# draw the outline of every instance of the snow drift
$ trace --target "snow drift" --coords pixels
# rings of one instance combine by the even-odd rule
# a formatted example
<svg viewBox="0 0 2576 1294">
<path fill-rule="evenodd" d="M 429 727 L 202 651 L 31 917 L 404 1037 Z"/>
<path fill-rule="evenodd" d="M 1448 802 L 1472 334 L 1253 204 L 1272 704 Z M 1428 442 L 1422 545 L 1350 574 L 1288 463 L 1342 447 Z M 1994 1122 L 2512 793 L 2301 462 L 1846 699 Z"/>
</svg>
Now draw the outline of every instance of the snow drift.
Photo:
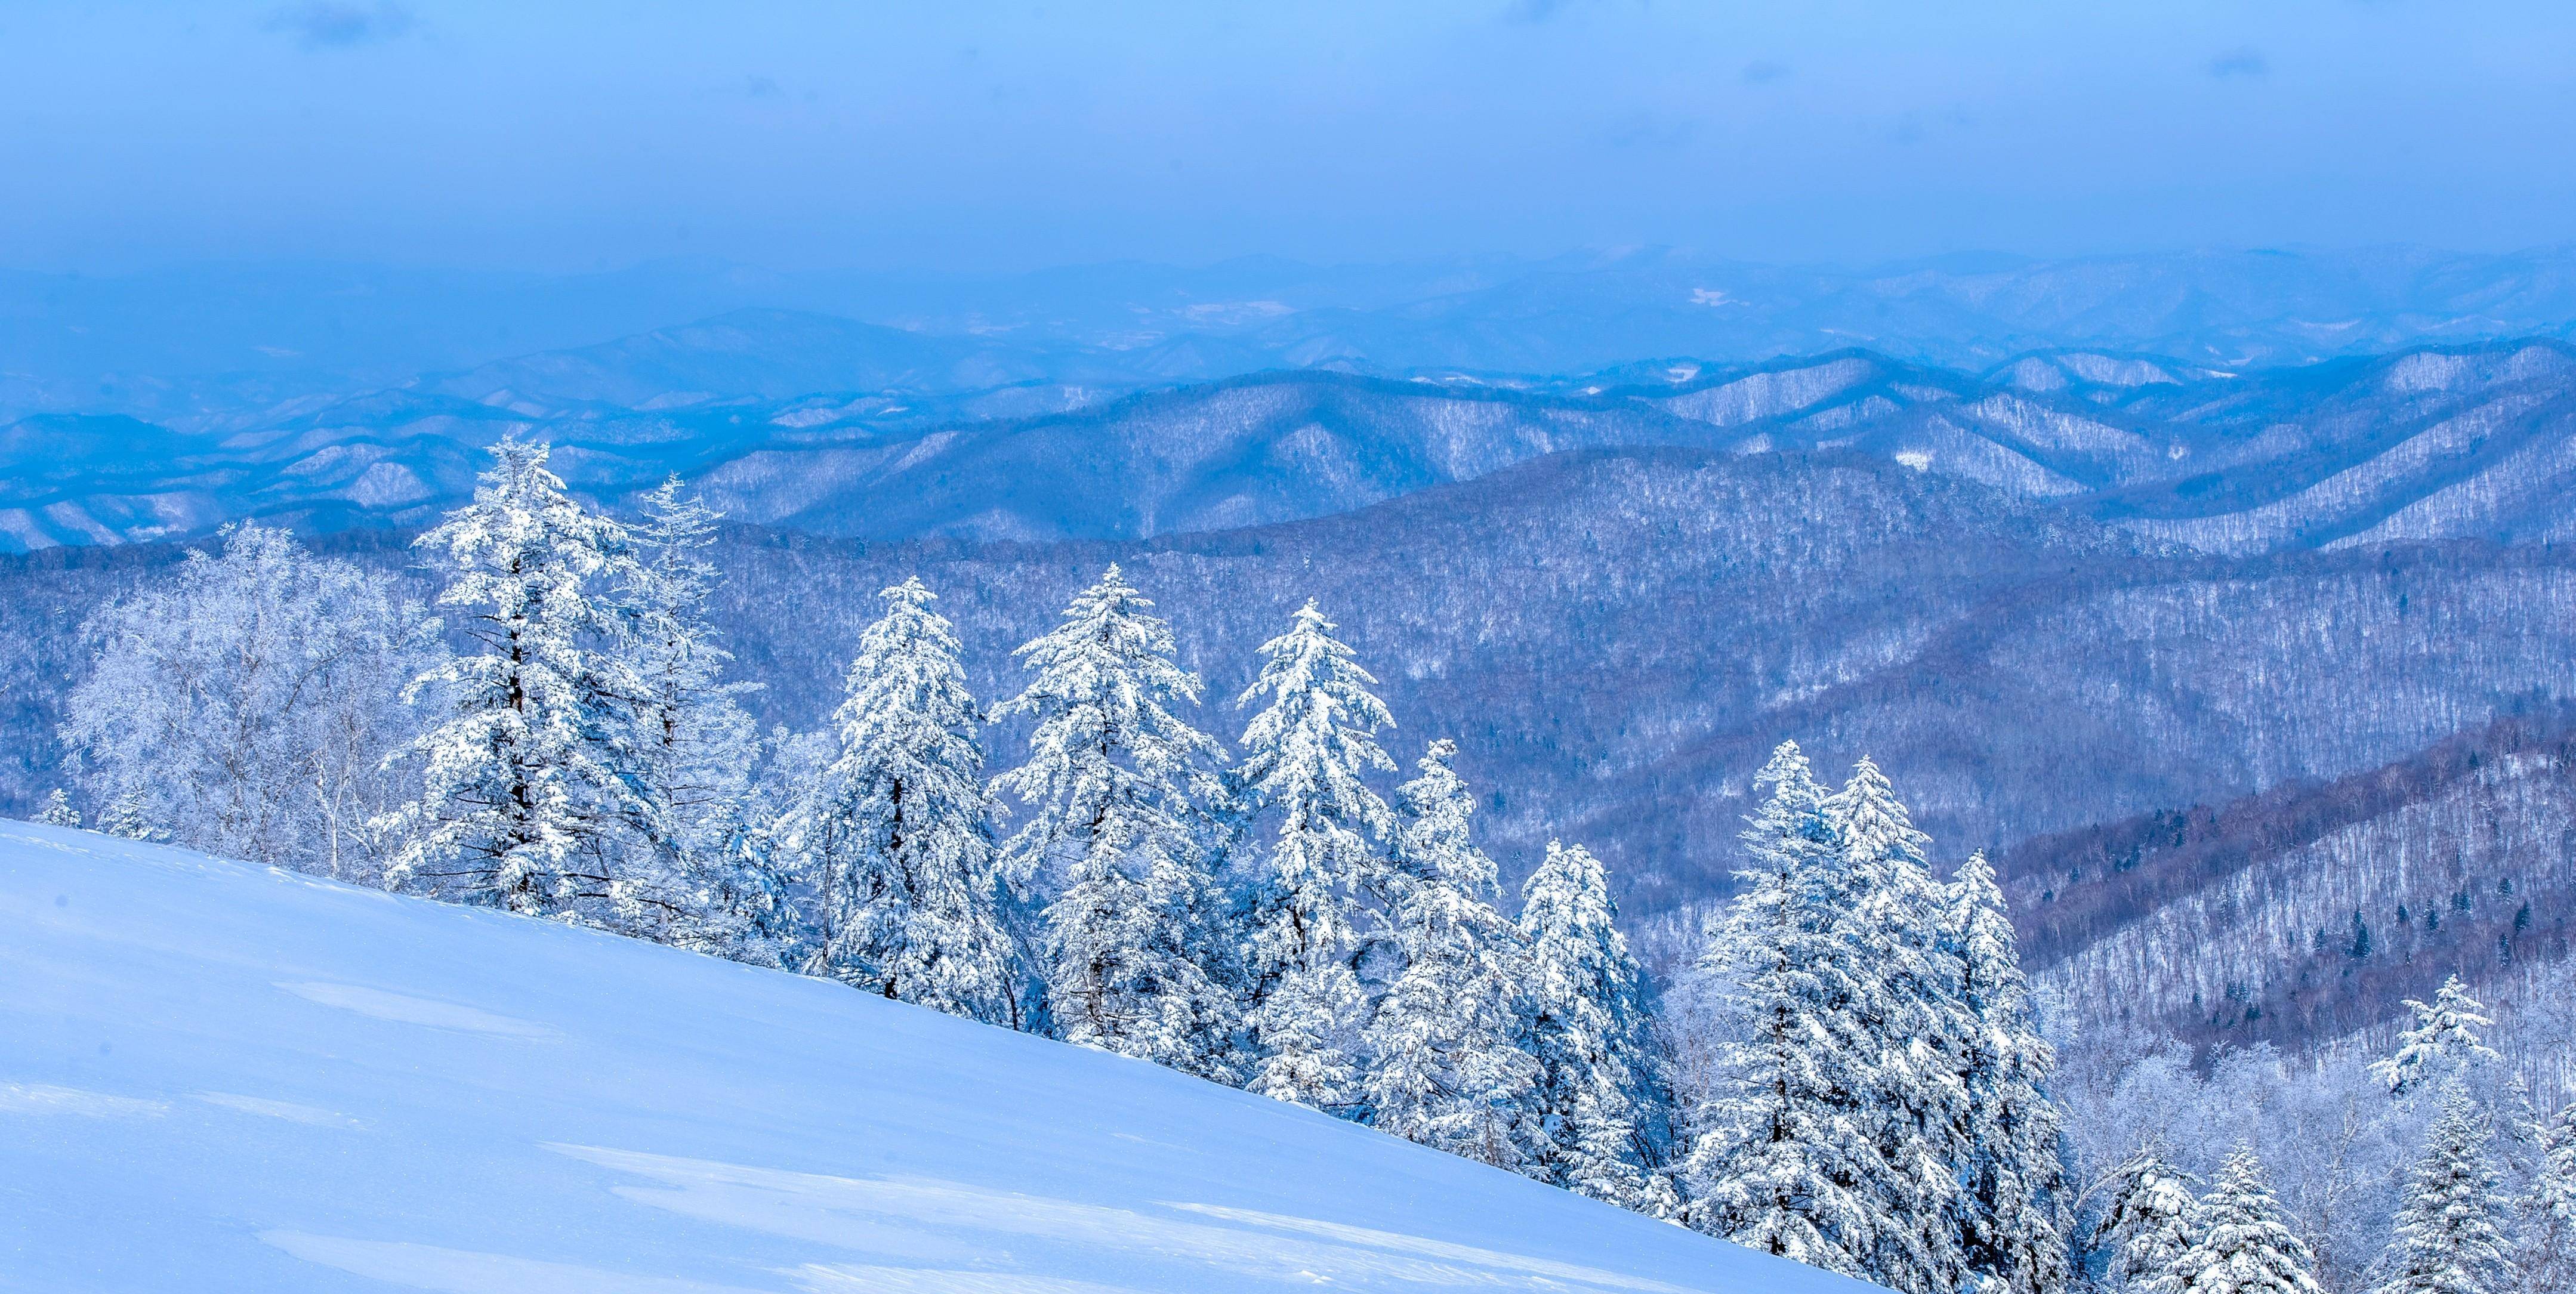
<svg viewBox="0 0 2576 1294">
<path fill-rule="evenodd" d="M 991 1028 L 819 982 L 558 925 L 404 898 L 72 830 L 0 822 L 0 1289 L 48 1291 L 429 1290 L 471 1294 L 858 1294 L 1028 1294 L 1299 1289 L 1860 1294 L 1871 1287 L 1750 1252 L 1325 1117 L 1131 1061 Z"/>
</svg>

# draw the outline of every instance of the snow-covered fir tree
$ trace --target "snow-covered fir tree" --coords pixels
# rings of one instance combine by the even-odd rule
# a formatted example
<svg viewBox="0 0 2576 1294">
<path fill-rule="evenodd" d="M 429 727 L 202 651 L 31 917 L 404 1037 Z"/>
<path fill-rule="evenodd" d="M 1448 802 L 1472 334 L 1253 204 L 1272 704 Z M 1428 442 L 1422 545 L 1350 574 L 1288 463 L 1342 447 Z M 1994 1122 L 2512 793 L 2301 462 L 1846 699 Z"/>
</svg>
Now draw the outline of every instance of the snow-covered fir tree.
<svg viewBox="0 0 2576 1294">
<path fill-rule="evenodd" d="M 1876 1201 L 1877 1243 L 1865 1269 L 1868 1278 L 1909 1294 L 1936 1294 L 1964 1284 L 1967 1268 L 1962 1238 L 1963 1170 L 1970 1161 L 1965 1063 L 1967 1039 L 1974 1026 L 1962 1004 L 1962 967 L 1940 938 L 1949 908 L 1945 889 L 1930 873 L 1923 854 L 1928 843 L 1874 762 L 1864 757 L 1843 789 L 1828 798 L 1824 808 L 1855 898 L 1845 926 L 1865 973 L 1860 1013 L 1869 1026 L 1878 1062 L 1868 1074 L 1864 1104 L 1878 1119 L 1873 1137 L 1881 1163 L 1867 1190 Z"/>
<path fill-rule="evenodd" d="M 2102 1256 L 2104 1288 L 2112 1294 L 2139 1294 L 2172 1279 L 2194 1239 L 2193 1214 L 2196 1204 L 2190 1179 L 2152 1150 L 2139 1153 L 2120 1168 L 2092 1236 L 2091 1249 Z"/>
<path fill-rule="evenodd" d="M 1966 1116 L 1959 1224 L 1969 1272 L 1998 1280 L 2013 1294 L 2058 1294 L 2070 1276 L 2063 1116 L 2045 1090 L 2056 1066 L 2055 1052 L 2039 1031 L 2003 894 L 1984 855 L 1978 851 L 1959 867 L 1951 884 L 1944 944 L 1959 963 L 1961 1002 L 1969 1025 L 1961 1054 Z"/>
<path fill-rule="evenodd" d="M 1474 845 L 1469 827 L 1475 799 L 1454 769 L 1455 742 L 1434 740 L 1417 766 L 1420 775 L 1397 789 L 1403 819 L 1397 837 L 1399 887 L 1393 917 L 1393 940 L 1404 967 L 1379 1003 L 1366 1035 L 1368 1059 L 1363 1092 L 1374 1125 L 1391 1134 L 1507 1169 L 1519 1170 L 1530 1158 L 1532 1129 L 1527 1099 L 1536 1075 L 1535 1061 L 1520 1047 L 1516 986 L 1521 958 L 1517 930 L 1497 909 L 1496 864 Z"/>
<path fill-rule="evenodd" d="M 1033 721 L 1026 762 L 995 779 L 994 787 L 1029 805 L 1029 816 L 1003 844 L 1004 874 L 1020 886 L 1041 875 L 1057 881 L 1055 900 L 1044 909 L 1040 951 L 1046 1008 L 1062 1038 L 1218 1079 L 1234 1076 L 1238 1007 L 1231 985 L 1229 933 L 1218 927 L 1224 903 L 1209 872 L 1198 795 L 1214 793 L 1210 767 L 1223 756 L 1216 742 L 1173 712 L 1198 700 L 1200 681 L 1174 663 L 1174 637 L 1147 600 L 1114 566 L 1069 604 L 1058 626 L 1015 653 L 1035 676 L 1024 691 L 994 709 L 995 719 L 1023 716 Z"/>
<path fill-rule="evenodd" d="M 69 828 L 78 828 L 82 826 L 82 818 L 63 789 L 58 787 L 49 792 L 38 815 L 37 821 L 45 825 Z"/>
<path fill-rule="evenodd" d="M 936 597 L 915 577 L 881 592 L 885 613 L 863 632 L 847 674 L 846 697 L 831 718 L 837 754 L 802 793 L 780 832 L 816 887 L 819 941 L 806 968 L 877 994 L 996 1024 L 1019 1024 L 1018 960 L 1002 916 L 1004 897 L 991 834 L 992 800 L 984 781 L 983 714 L 968 689 L 952 626 L 930 607 Z"/>
<path fill-rule="evenodd" d="M 1262 645 L 1263 669 L 1237 701 L 1238 708 L 1267 699 L 1245 730 L 1234 786 L 1250 823 L 1276 823 L 1250 888 L 1253 1071 L 1247 1085 L 1252 1091 L 1325 1110 L 1354 1104 L 1358 1038 L 1366 1003 L 1353 967 L 1362 934 L 1361 896 L 1390 889 L 1392 813 L 1363 777 L 1395 767 L 1373 737 L 1394 720 L 1370 690 L 1376 681 L 1354 661 L 1351 649 L 1331 635 L 1335 626 L 1310 601 L 1295 616 L 1288 632 Z"/>
<path fill-rule="evenodd" d="M 2571 1100 L 2535 1129 L 2536 1152 L 2528 1184 L 2515 1203 L 2515 1265 L 2520 1274 L 2522 1294 L 2551 1294 L 2576 1289 L 2576 1100 Z"/>
<path fill-rule="evenodd" d="M 2484 1113 L 2464 1088 L 2453 1085 L 2427 1134 L 2423 1151 L 2408 1180 L 2378 1294 L 2510 1294 L 2504 1201 L 2498 1192 L 2496 1174 L 2488 1153 L 2489 1128 Z"/>
<path fill-rule="evenodd" d="M 138 790 L 120 793 L 101 813 L 95 829 L 108 835 L 145 842 L 162 842 L 170 839 L 170 833 L 153 823 L 145 797 Z"/>
<path fill-rule="evenodd" d="M 635 932 L 712 952 L 731 953 L 776 922 L 767 897 L 776 889 L 773 878 L 738 873 L 764 866 L 763 854 L 748 842 L 748 792 L 759 754 L 759 732 L 737 698 L 759 685 L 723 679 L 731 654 L 722 647 L 705 607 L 720 575 L 706 556 L 720 516 L 683 492 L 675 475 L 642 497 L 643 520 L 630 531 L 633 553 L 618 594 L 623 649 L 639 691 L 631 704 L 638 766 L 633 781 L 663 833 L 617 884 L 622 918 Z M 661 865 L 651 875 L 641 866 L 649 857 Z"/>
<path fill-rule="evenodd" d="M 474 499 L 415 542 L 446 561 L 449 581 L 438 600 L 479 650 L 454 657 L 416 679 L 412 695 L 441 700 L 449 713 L 414 742 L 423 764 L 420 794 L 389 824 L 409 837 L 385 873 L 390 885 L 531 914 L 604 921 L 612 899 L 675 910 L 676 899 L 619 888 L 659 869 L 633 861 L 671 833 L 642 789 L 635 706 L 643 688 L 625 661 L 622 620 L 606 596 L 633 571 L 626 528 L 579 505 L 547 466 L 548 446 L 506 439 L 493 447 L 494 464 L 479 480 Z"/>
<path fill-rule="evenodd" d="M 2188 1218 L 2193 1242 L 2149 1288 L 2150 1294 L 2321 1294 L 2311 1253 L 2266 1183 L 2261 1163 L 2251 1148 L 2240 1147 L 2226 1162 L 2215 1185 L 2195 1204 Z"/>
<path fill-rule="evenodd" d="M 2420 1091 L 2439 1090 L 2454 1080 L 2469 1081 L 2498 1059 L 2498 1054 L 2483 1043 L 2480 1031 L 2494 1023 L 2457 975 L 2448 976 L 2430 1004 L 2408 998 L 2404 1004 L 2414 1013 L 2414 1023 L 2401 1033 L 2395 1053 L 2373 1065 L 2372 1071 L 2394 1096 L 2406 1096 Z"/>
<path fill-rule="evenodd" d="M 1755 781 L 1770 792 L 1740 835 L 1749 865 L 1736 874 L 1744 884 L 1701 955 L 1700 972 L 1726 987 L 1725 1023 L 1730 1029 L 1717 1082 L 1692 1115 L 1690 1148 L 1680 1169 L 1686 1197 L 1682 1221 L 1703 1232 L 1826 1270 L 1861 1275 L 1876 1246 L 1877 1202 L 1863 1187 L 1877 1178 L 1875 1122 L 1860 1102 L 1877 1062 L 1872 1024 L 1860 1014 L 1866 970 L 1853 964 L 1855 948 L 1839 928 L 1852 896 L 1809 763 L 1794 742 L 1783 742 Z"/>
<path fill-rule="evenodd" d="M 1526 1173 L 1612 1204 L 1661 1217 L 1679 1211 L 1669 1181 L 1652 1170 L 1649 1124 L 1658 1094 L 1638 968 L 1619 929 L 1602 865 L 1586 848 L 1551 841 L 1542 862 L 1524 884 L 1519 930 L 1529 958 L 1527 997 L 1529 1047 L 1539 1066 L 1532 1103 L 1537 1122 L 1537 1152 Z"/>
</svg>

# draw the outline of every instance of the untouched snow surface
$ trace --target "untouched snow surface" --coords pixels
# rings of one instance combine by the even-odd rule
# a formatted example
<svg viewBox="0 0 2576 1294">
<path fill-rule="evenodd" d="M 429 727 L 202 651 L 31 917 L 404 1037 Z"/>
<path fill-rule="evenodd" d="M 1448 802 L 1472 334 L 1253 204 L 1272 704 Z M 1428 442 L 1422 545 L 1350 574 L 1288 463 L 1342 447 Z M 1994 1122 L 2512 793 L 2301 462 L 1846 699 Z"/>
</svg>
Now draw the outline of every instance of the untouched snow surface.
<svg viewBox="0 0 2576 1294">
<path fill-rule="evenodd" d="M 51 1291 L 449 1291 L 458 1294 L 1106 1294 L 1110 1291 L 1429 1290 L 1862 1294 L 1870 1287 L 1781 1262 L 1324 1117 L 1131 1061 L 953 1019 L 830 984 L 527 919 L 418 901 L 81 832 L 0 821 L 0 1289 Z"/>
</svg>

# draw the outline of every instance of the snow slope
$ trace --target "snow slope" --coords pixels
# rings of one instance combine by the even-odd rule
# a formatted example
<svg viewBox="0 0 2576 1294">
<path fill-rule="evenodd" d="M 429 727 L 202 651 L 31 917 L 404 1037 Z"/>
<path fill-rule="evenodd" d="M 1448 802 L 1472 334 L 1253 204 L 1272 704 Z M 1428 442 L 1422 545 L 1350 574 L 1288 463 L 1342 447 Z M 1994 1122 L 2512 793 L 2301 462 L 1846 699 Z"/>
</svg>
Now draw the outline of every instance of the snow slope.
<svg viewBox="0 0 2576 1294">
<path fill-rule="evenodd" d="M 0 822 L 0 1289 L 54 1291 L 429 1290 L 471 1294 L 859 1294 L 1104 1294 L 1108 1291 L 1525 1290 L 1591 1294 L 1861 1294 L 1869 1287 L 1736 1248 L 1314 1114 L 1115 1057 L 988 1028 L 818 982 L 547 923 L 417 901 L 87 833 Z"/>
</svg>

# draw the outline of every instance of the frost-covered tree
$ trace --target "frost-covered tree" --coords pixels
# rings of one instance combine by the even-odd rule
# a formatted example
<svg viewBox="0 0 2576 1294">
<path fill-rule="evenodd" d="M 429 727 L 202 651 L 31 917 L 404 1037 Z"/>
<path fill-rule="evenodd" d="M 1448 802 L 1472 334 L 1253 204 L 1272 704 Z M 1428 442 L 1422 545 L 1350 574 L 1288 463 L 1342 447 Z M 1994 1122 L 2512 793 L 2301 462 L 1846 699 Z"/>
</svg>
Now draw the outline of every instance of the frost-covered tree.
<svg viewBox="0 0 2576 1294">
<path fill-rule="evenodd" d="M 119 822 L 148 824 L 182 845 L 230 857 L 353 879 L 374 879 L 395 841 L 369 824 L 401 801 L 404 782 L 383 758 L 410 739 L 415 721 L 402 699 L 404 683 L 442 659 L 435 626 L 420 608 L 393 597 L 380 579 L 345 561 L 315 558 L 282 529 L 246 524 L 227 529 L 216 551 L 191 551 L 177 568 L 102 606 L 84 625 L 95 651 L 91 670 L 68 697 L 63 735 L 94 803 L 125 807 Z"/>
<path fill-rule="evenodd" d="M 2045 1090 L 2057 1064 L 2054 1051 L 2040 1033 L 2019 959 L 2017 940 L 1994 872 L 1981 851 L 1962 864 L 1952 881 L 1944 944 L 1959 964 L 1961 1004 L 1968 1018 L 1960 1055 L 1965 1102 L 1965 1162 L 1959 1175 L 1962 1242 L 1969 1271 L 1998 1281 L 2014 1294 L 2055 1294 L 2067 1284 L 2070 1258 L 2062 1115 Z"/>
<path fill-rule="evenodd" d="M 2190 1213 L 2191 1244 L 2164 1275 L 2148 1287 L 2152 1294 L 2322 1294 L 2313 1272 L 2314 1260 L 2265 1182 L 2261 1162 L 2250 1148 L 2241 1148 L 2228 1159 L 2215 1184 Z"/>
<path fill-rule="evenodd" d="M 622 620 L 606 596 L 633 572 L 626 528 L 581 506 L 547 467 L 548 447 L 504 439 L 470 502 L 415 542 L 447 563 L 449 580 L 438 600 L 477 647 L 420 675 L 412 693 L 440 705 L 448 714 L 414 742 L 424 767 L 418 797 L 391 818 L 409 838 L 386 872 L 392 885 L 534 915 L 605 921 L 618 908 L 650 903 L 671 910 L 676 902 L 624 887 L 656 872 L 649 851 L 672 831 L 641 787 L 636 707 L 643 688 L 626 661 Z"/>
<path fill-rule="evenodd" d="M 2120 1168 L 2106 1206 L 2093 1231 L 2092 1249 L 2103 1256 L 2103 1286 L 2113 1294 L 2139 1294 L 2177 1277 L 2179 1263 L 2194 1241 L 2193 1212 L 2197 1203 L 2188 1177 L 2151 1150 L 2138 1154 Z"/>
<path fill-rule="evenodd" d="M 1204 829 L 1194 796 L 1213 782 L 1207 769 L 1223 756 L 1216 742 L 1173 712 L 1198 700 L 1200 681 L 1174 663 L 1174 637 L 1147 600 L 1114 566 L 1069 604 L 1058 626 L 1015 653 L 1035 676 L 1024 691 L 994 709 L 995 719 L 1024 716 L 1034 721 L 1026 762 L 995 779 L 994 787 L 1030 806 L 1029 816 L 1003 845 L 1004 874 L 1017 886 L 1043 875 L 1059 881 L 1039 939 L 1046 1005 L 1060 1037 L 1210 1077 L 1231 1077 L 1238 1017 L 1221 932 L 1214 928 L 1220 903 L 1203 848 Z"/>
<path fill-rule="evenodd" d="M 992 800 L 983 778 L 982 713 L 967 686 L 953 629 L 931 606 L 936 597 L 915 577 L 881 592 L 885 614 L 863 631 L 832 726 L 837 754 L 802 793 L 781 831 L 816 886 L 819 941 L 807 968 L 877 994 L 996 1024 L 1015 1025 L 1019 1003 L 1017 958 L 1002 918 L 1003 890 L 991 834 Z"/>
<path fill-rule="evenodd" d="M 1854 908 L 1844 925 L 1866 974 L 1860 1008 L 1878 1056 L 1863 1101 L 1875 1115 L 1880 1168 L 1869 1188 L 1882 1224 L 1865 1275 L 1907 1294 L 1952 1290 L 1966 1277 L 1961 1223 L 1968 1115 L 1964 1059 L 1973 1024 L 1964 1008 L 1960 961 L 1941 943 L 1948 905 L 1944 887 L 1930 875 L 1923 853 L 1928 842 L 1873 761 L 1863 758 L 1844 788 L 1827 799 L 1824 810 L 1849 876 Z"/>
<path fill-rule="evenodd" d="M 1847 879 L 1809 763 L 1794 742 L 1783 742 L 1755 781 L 1770 792 L 1740 835 L 1749 865 L 1736 874 L 1744 884 L 1701 955 L 1701 972 L 1725 987 L 1720 1074 L 1691 1119 L 1693 1138 L 1680 1170 L 1687 1197 L 1682 1219 L 1697 1230 L 1826 1270 L 1861 1275 L 1876 1247 L 1880 1218 L 1868 1186 L 1878 1175 L 1874 1119 L 1861 1102 L 1877 1062 L 1874 1025 L 1861 1014 L 1866 974 L 1840 925 L 1852 902 Z"/>
<path fill-rule="evenodd" d="M 2410 1175 L 2378 1294 L 2507 1294 L 2510 1290 L 2504 1219 L 2505 1205 L 2487 1149 L 2489 1126 L 2477 1103 L 2464 1089 L 2454 1085 L 2428 1132 L 2422 1154 Z"/>
<path fill-rule="evenodd" d="M 1420 775 L 1397 789 L 1403 819 L 1396 838 L 1400 881 L 1393 919 L 1393 940 L 1404 967 L 1378 1005 L 1366 1035 L 1368 1059 L 1363 1091 L 1374 1125 L 1394 1135 L 1507 1169 L 1521 1169 L 1532 1152 L 1528 1099 L 1536 1074 L 1536 1063 L 1520 1045 L 1516 986 L 1521 958 L 1517 930 L 1494 906 L 1499 895 L 1495 865 L 1470 838 L 1474 798 L 1453 767 L 1456 743 L 1434 740 L 1418 764 Z"/>
<path fill-rule="evenodd" d="M 1373 737 L 1394 720 L 1370 690 L 1376 681 L 1354 661 L 1351 649 L 1331 635 L 1335 627 L 1310 601 L 1294 617 L 1289 632 L 1262 644 L 1263 669 L 1237 701 L 1238 708 L 1267 699 L 1244 732 L 1235 786 L 1252 823 L 1276 823 L 1251 888 L 1252 1091 L 1324 1109 L 1352 1104 L 1358 1032 L 1365 1001 L 1352 964 L 1360 948 L 1361 896 L 1389 888 L 1392 866 L 1385 847 L 1394 828 L 1392 813 L 1363 777 L 1395 767 Z"/>
<path fill-rule="evenodd" d="M 49 792 L 37 819 L 43 825 L 67 828 L 78 828 L 82 826 L 82 817 L 70 801 L 66 792 L 58 786 Z"/>
<path fill-rule="evenodd" d="M 2569 1101 L 2536 1129 L 2536 1155 L 2527 1187 L 2515 1202 L 2516 1260 L 2523 1294 L 2553 1294 L 2576 1289 L 2576 1101 Z"/>
<path fill-rule="evenodd" d="M 2457 975 L 2448 976 L 2430 1004 L 2408 998 L 2405 1004 L 2414 1014 L 2414 1024 L 2401 1033 L 2395 1052 L 2371 1068 L 2392 1096 L 2406 1096 L 2423 1090 L 2437 1089 L 2454 1080 L 2469 1080 L 2498 1059 L 2498 1053 L 2483 1044 L 2481 1031 L 2494 1023 Z"/>
<path fill-rule="evenodd" d="M 667 834 L 657 841 L 669 875 L 636 887 L 642 902 L 629 904 L 625 916 L 632 923 L 651 924 L 661 913 L 654 901 L 664 891 L 691 893 L 694 899 L 668 937 L 676 943 L 726 942 L 722 934 L 754 916 L 725 910 L 724 895 L 737 884 L 723 873 L 747 864 L 740 843 L 746 828 L 747 796 L 759 755 L 759 732 L 737 698 L 759 685 L 723 679 L 730 654 L 707 617 L 707 602 L 721 576 L 706 554 L 720 516 L 683 492 L 676 475 L 642 497 L 643 520 L 630 531 L 633 557 L 617 595 L 624 653 L 638 689 L 631 708 L 638 765 L 635 784 Z"/>
<path fill-rule="evenodd" d="M 108 835 L 145 842 L 163 842 L 169 839 L 169 833 L 153 822 L 144 796 L 138 791 L 128 791 L 119 795 L 101 812 L 96 830 Z"/>
<path fill-rule="evenodd" d="M 1679 1210 L 1667 1181 L 1651 1170 L 1647 1121 L 1657 1094 L 1638 967 L 1618 927 L 1602 864 L 1584 848 L 1550 842 L 1543 860 L 1524 885 L 1519 930 L 1529 958 L 1527 997 L 1529 1047 L 1539 1066 L 1532 1102 L 1537 1121 L 1537 1152 L 1526 1173 L 1610 1203 L 1663 1217 Z"/>
</svg>

